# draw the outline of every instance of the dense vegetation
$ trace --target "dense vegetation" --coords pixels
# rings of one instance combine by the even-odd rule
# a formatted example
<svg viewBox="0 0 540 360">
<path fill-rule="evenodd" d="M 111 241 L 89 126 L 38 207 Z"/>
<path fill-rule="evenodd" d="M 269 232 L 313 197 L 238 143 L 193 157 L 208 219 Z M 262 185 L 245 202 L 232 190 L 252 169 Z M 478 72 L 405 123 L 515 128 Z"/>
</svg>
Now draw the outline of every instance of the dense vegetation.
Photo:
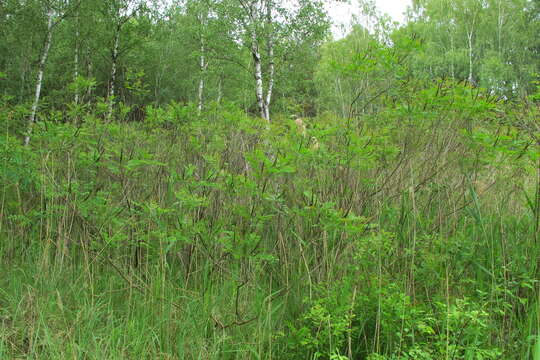
<svg viewBox="0 0 540 360">
<path fill-rule="evenodd" d="M 539 56 L 540 2 L 527 0 L 415 0 L 405 25 L 393 24 L 369 2 L 362 2 L 362 15 L 347 37 L 334 41 L 322 1 L 238 0 L 183 1 L 175 4 L 132 0 L 5 0 L 0 3 L 0 273 L 0 359 L 391 359 L 540 359 L 540 111 Z"/>
</svg>

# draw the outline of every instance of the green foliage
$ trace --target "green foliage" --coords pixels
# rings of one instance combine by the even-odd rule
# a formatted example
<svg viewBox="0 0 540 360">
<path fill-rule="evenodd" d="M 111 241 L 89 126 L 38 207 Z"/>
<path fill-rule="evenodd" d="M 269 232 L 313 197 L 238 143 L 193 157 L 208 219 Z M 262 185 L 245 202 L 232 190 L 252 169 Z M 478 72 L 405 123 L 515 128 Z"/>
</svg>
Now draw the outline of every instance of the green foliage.
<svg viewBox="0 0 540 360">
<path fill-rule="evenodd" d="M 287 358 L 296 359 L 330 359 L 339 354 L 345 354 L 351 349 L 354 356 L 366 356 L 370 359 L 439 359 L 449 357 L 468 359 L 499 359 L 502 352 L 491 344 L 486 336 L 493 330 L 489 315 L 485 310 L 487 304 L 477 304 L 466 299 L 456 299 L 455 304 L 437 302 L 427 305 L 412 303 L 411 298 L 392 285 L 380 290 L 372 289 L 377 294 L 369 297 L 369 291 L 362 291 L 367 295 L 359 296 L 344 282 L 336 286 L 331 288 L 325 296 L 309 302 L 306 312 L 295 322 L 300 325 L 290 325 L 289 330 L 283 335 L 287 345 Z M 372 352 L 370 343 L 382 348 L 380 352 Z"/>
<path fill-rule="evenodd" d="M 532 258 L 534 243 L 514 239 L 530 237 L 536 207 L 529 176 L 537 159 L 533 146 L 522 155 L 530 135 L 508 118 L 504 133 L 499 128 L 497 113 L 514 114 L 514 108 L 477 96 L 473 89 L 446 81 L 423 87 L 382 96 L 379 111 L 341 123 L 330 115 L 305 120 L 305 131 L 284 116 L 271 124 L 251 118 L 231 104 L 215 104 L 199 115 L 196 107 L 173 103 L 166 107 L 148 106 L 144 123 L 102 122 L 107 105 L 81 108 L 79 124 L 54 120 L 38 122 L 31 147 L 23 146 L 20 137 L 4 136 L 2 142 L 3 223 L 2 234 L 8 239 L 0 249 L 28 272 L 61 268 L 83 274 L 83 297 L 97 287 L 107 288 L 103 301 L 113 301 L 114 294 L 132 293 L 132 305 L 145 299 L 164 312 L 153 319 L 128 314 L 120 303 L 111 302 L 115 320 L 133 324 L 134 353 L 162 351 L 172 356 L 193 356 L 195 350 L 184 343 L 171 348 L 173 331 L 155 330 L 160 344 L 150 346 L 138 328 L 149 322 L 153 328 L 176 326 L 174 321 L 187 305 L 186 326 L 198 329 L 194 341 L 220 359 L 241 350 L 272 358 L 364 359 L 517 358 L 533 349 L 526 315 L 534 305 L 535 271 Z M 508 201 L 509 188 L 503 184 L 490 186 L 490 181 L 512 176 L 528 196 Z M 56 353 L 69 339 L 56 340 L 41 332 L 38 338 Z M 7 354 L 45 354 L 45 350 L 24 350 L 8 345 Z M 6 101 L 2 119 L 12 119 L 18 108 Z M 257 332 L 255 348 L 246 335 Z M 99 331 L 106 329 L 99 322 L 88 325 Z M 27 264 L 23 254 L 36 256 Z M 20 321 L 13 331 L 23 334 Z M 393 106 L 381 107 L 394 96 Z M 66 289 L 60 294 L 63 299 L 72 290 Z M 505 238 L 514 233 L 511 246 Z"/>
<path fill-rule="evenodd" d="M 493 93 L 503 97 L 515 97 L 531 91 L 530 83 L 538 65 L 534 55 L 534 49 L 527 45 L 532 40 L 531 35 L 538 30 L 539 22 L 532 19 L 537 16 L 538 10 L 532 6 L 532 2 L 521 0 L 510 0 L 506 1 L 492 0 L 483 1 L 475 0 L 424 0 L 414 3 L 412 14 L 414 20 L 394 35 L 417 34 L 425 43 L 425 51 L 413 55 L 412 64 L 417 77 L 444 77 L 467 82 L 471 75 L 475 83 L 487 88 Z"/>
<path fill-rule="evenodd" d="M 328 297 L 319 299 L 308 304 L 308 310 L 298 320 L 298 325 L 291 324 L 286 334 L 282 335 L 286 338 L 287 348 L 287 356 L 291 359 L 349 359 L 340 353 L 352 331 L 351 324 L 355 316 L 351 311 L 350 304 L 343 304 L 343 298 L 338 298 L 337 290 L 330 293 Z"/>
<path fill-rule="evenodd" d="M 536 2 L 416 0 L 409 24 L 399 29 L 377 14 L 371 2 L 362 2 L 364 11 L 379 22 L 370 31 L 357 25 L 345 39 L 323 43 L 328 24 L 320 1 L 302 0 L 296 9 L 276 0 L 272 13 L 258 12 L 258 23 L 237 1 L 189 1 L 166 8 L 136 1 L 86 0 L 56 24 L 31 142 L 25 146 L 37 69 L 28 59 L 40 59 L 48 5 L 56 2 L 7 0 L 0 4 L 0 269 L 0 358 L 95 359 L 388 359 L 538 359 L 538 262 L 540 227 L 538 84 L 532 82 Z M 252 66 L 254 33 L 263 59 L 263 84 L 269 84 L 270 45 L 274 45 L 276 107 L 271 122 L 248 115 L 255 110 Z M 117 65 L 115 97 L 108 97 L 113 60 Z M 197 89 L 203 79 L 203 106 L 199 109 Z M 119 52 L 114 59 L 114 40 L 119 33 Z M 471 56 L 472 45 L 472 83 L 467 81 Z"/>
<path fill-rule="evenodd" d="M 197 109 L 193 104 L 185 105 L 173 102 L 163 107 L 156 107 L 149 105 L 146 109 L 147 116 L 144 120 L 145 127 L 150 131 L 160 132 L 162 128 L 176 128 L 197 118 Z"/>
</svg>

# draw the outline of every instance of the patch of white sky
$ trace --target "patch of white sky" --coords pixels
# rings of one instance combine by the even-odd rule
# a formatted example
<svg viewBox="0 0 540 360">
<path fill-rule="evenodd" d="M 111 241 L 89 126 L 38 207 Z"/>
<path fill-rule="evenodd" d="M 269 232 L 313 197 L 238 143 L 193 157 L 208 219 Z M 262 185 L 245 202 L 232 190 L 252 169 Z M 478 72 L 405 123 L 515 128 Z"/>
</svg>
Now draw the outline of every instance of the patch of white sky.
<svg viewBox="0 0 540 360">
<path fill-rule="evenodd" d="M 342 1 L 332 0 L 327 3 L 326 8 L 333 23 L 332 31 L 336 38 L 343 38 L 350 30 L 352 25 L 358 20 L 362 25 L 362 13 L 358 0 Z M 406 18 L 405 14 L 408 6 L 412 6 L 412 0 L 374 0 L 377 9 L 380 13 L 387 14 L 395 21 L 403 24 Z"/>
</svg>

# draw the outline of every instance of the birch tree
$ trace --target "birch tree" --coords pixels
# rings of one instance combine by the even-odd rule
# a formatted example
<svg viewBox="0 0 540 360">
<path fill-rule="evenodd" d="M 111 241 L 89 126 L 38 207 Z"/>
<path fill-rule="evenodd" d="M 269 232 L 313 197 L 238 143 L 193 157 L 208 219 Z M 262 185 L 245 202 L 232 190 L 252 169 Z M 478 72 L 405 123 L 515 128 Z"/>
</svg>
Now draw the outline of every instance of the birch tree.
<svg viewBox="0 0 540 360">
<path fill-rule="evenodd" d="M 275 70 L 274 47 L 274 40 L 275 33 L 273 19 L 273 9 L 274 7 L 273 0 L 266 0 L 266 15 L 265 20 L 267 39 L 268 70 L 268 85 L 266 93 L 266 97 L 264 101 L 264 110 L 265 112 L 263 117 L 270 122 L 270 104 L 272 100 L 272 96 L 273 92 L 275 78 Z"/>
<path fill-rule="evenodd" d="M 27 133 L 25 136 L 24 141 L 25 146 L 28 146 L 31 138 L 32 129 L 35 122 L 40 101 L 44 75 L 47 62 L 53 38 L 53 32 L 55 27 L 67 16 L 79 6 L 80 2 L 78 1 L 46 1 L 41 4 L 46 14 L 46 27 L 44 39 L 39 61 L 33 101 L 30 114 Z"/>
<path fill-rule="evenodd" d="M 531 61 L 535 56 L 529 43 L 534 37 L 534 21 L 527 15 L 532 3 L 527 0 L 415 0 L 412 23 L 408 25 L 408 32 L 419 33 L 425 42 L 425 53 L 415 55 L 419 67 L 417 77 L 426 74 L 425 67 L 431 68 L 431 76 L 447 76 L 487 88 L 496 93 L 510 97 L 519 88 L 526 89 L 534 71 Z"/>
<path fill-rule="evenodd" d="M 468 57 L 469 63 L 468 82 L 472 85 L 476 85 L 474 64 L 475 60 L 475 49 L 476 45 L 475 42 L 480 24 L 481 14 L 484 8 L 483 0 L 458 0 L 451 3 L 454 5 L 453 9 L 454 17 L 459 25 L 465 30 L 467 39 Z"/>
<path fill-rule="evenodd" d="M 199 77 L 197 87 L 197 107 L 199 115 L 202 111 L 204 106 L 206 74 L 207 72 L 208 66 L 207 45 L 208 39 L 211 35 L 209 33 L 209 17 L 212 4 L 210 0 L 202 1 L 195 1 L 191 0 L 187 2 L 187 12 L 189 17 L 195 20 L 193 27 L 193 36 L 197 39 L 198 55 Z"/>
<path fill-rule="evenodd" d="M 265 120 L 270 121 L 269 115 L 269 103 L 267 103 L 268 98 L 272 99 L 270 91 L 265 98 L 264 93 L 263 75 L 262 62 L 262 55 L 260 49 L 260 43 L 261 41 L 259 28 L 261 27 L 261 19 L 265 8 L 270 6 L 267 1 L 262 0 L 238 0 L 240 3 L 244 11 L 245 17 L 242 22 L 249 39 L 249 49 L 251 53 L 253 64 L 255 84 L 255 92 L 259 114 Z M 268 38 L 274 35 L 268 34 Z"/>
<path fill-rule="evenodd" d="M 208 65 L 206 57 L 206 40 L 205 36 L 204 31 L 207 21 L 207 13 L 201 12 L 199 15 L 199 23 L 201 28 L 199 40 L 200 46 L 199 62 L 200 70 L 200 76 L 198 88 L 198 110 L 199 114 L 202 112 L 204 104 L 204 96 L 205 76 Z"/>
<path fill-rule="evenodd" d="M 304 38 L 309 38 L 316 34 L 322 38 L 325 32 L 319 30 L 325 28 L 327 21 L 322 10 L 322 2 L 317 0 L 301 0 L 295 1 L 273 0 L 231 0 L 230 8 L 235 9 L 234 4 L 238 5 L 232 16 L 237 18 L 232 21 L 240 25 L 239 30 L 243 35 L 241 40 L 250 53 L 252 64 L 252 73 L 255 84 L 255 96 L 258 114 L 267 121 L 271 121 L 271 106 L 273 101 L 278 69 L 276 51 L 279 46 L 281 57 L 287 57 L 295 48 L 290 40 L 301 32 Z"/>
</svg>

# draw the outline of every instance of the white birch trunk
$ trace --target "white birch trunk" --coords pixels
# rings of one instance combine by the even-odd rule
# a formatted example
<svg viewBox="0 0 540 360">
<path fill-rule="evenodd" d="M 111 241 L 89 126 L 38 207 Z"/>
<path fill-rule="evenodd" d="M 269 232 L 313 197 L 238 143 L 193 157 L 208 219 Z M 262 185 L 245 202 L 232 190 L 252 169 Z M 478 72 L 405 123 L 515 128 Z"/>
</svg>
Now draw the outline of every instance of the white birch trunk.
<svg viewBox="0 0 540 360">
<path fill-rule="evenodd" d="M 42 52 L 39 65 L 37 81 L 36 80 L 35 94 L 28 126 L 28 130 L 24 140 L 24 145 L 28 146 L 29 144 L 33 126 L 35 122 L 40 99 L 45 67 L 47 61 L 48 55 L 52 40 L 53 20 L 54 13 L 52 9 L 49 9 L 48 14 L 47 27 L 47 31 L 45 41 Z"/>
<path fill-rule="evenodd" d="M 200 72 L 200 76 L 198 88 L 198 114 L 201 115 L 204 105 L 204 100 L 205 80 L 206 70 L 207 68 L 206 57 L 205 34 L 207 22 L 207 16 L 206 9 L 200 9 L 198 16 L 199 23 L 200 51 L 199 60 Z"/>
<path fill-rule="evenodd" d="M 476 16 L 479 14 L 475 12 L 472 18 L 472 22 L 470 27 L 468 30 L 467 34 L 469 53 L 469 75 L 468 80 L 470 84 L 474 86 L 475 84 L 474 76 L 473 71 L 473 59 L 474 55 L 473 44 L 473 38 L 475 29 L 476 21 Z"/>
<path fill-rule="evenodd" d="M 263 94 L 263 84 L 262 71 L 261 56 L 259 51 L 255 33 L 253 30 L 252 41 L 253 41 L 251 49 L 254 62 L 255 74 L 254 73 L 256 84 L 256 96 L 258 107 L 260 113 L 262 118 L 266 118 L 266 114 L 264 101 Z"/>
<path fill-rule="evenodd" d="M 110 80 L 108 99 L 109 100 L 108 109 L 107 119 L 110 120 L 112 116 L 113 112 L 113 108 L 115 100 L 114 101 L 115 93 L 115 87 L 117 71 L 117 61 L 119 49 L 120 33 L 120 26 L 117 26 L 115 36 L 112 56 L 112 60 Z"/>
<path fill-rule="evenodd" d="M 273 92 L 274 82 L 275 66 L 273 61 L 272 59 L 269 65 L 269 71 L 268 86 L 265 103 L 265 113 L 266 117 L 265 118 L 266 120 L 270 121 L 270 106 Z M 269 50 L 269 56 L 273 56 L 273 50 Z"/>
<path fill-rule="evenodd" d="M 271 1 L 267 0 L 266 7 L 267 5 L 267 24 L 269 28 L 268 41 L 268 58 L 269 64 L 268 85 L 265 103 L 265 119 L 270 122 L 270 106 L 273 92 L 275 71 L 274 52 L 274 43 L 272 27 L 272 12 Z"/>
<path fill-rule="evenodd" d="M 262 118 L 266 119 L 266 114 L 264 94 L 262 70 L 261 55 L 259 50 L 259 46 L 257 37 L 256 28 L 258 19 L 257 6 L 257 1 L 252 1 L 250 9 L 250 16 L 251 24 L 250 22 L 251 42 L 251 51 L 254 63 L 254 74 L 256 85 L 256 96 L 258 107 L 259 113 Z"/>
<path fill-rule="evenodd" d="M 205 76 L 207 65 L 205 55 L 205 48 L 204 39 L 201 35 L 200 46 L 200 52 L 201 50 L 200 59 L 200 76 L 198 88 L 198 110 L 199 116 L 203 110 L 204 102 L 204 94 L 205 80 Z"/>
<path fill-rule="evenodd" d="M 468 40 L 469 60 L 469 71 L 468 80 L 471 85 L 475 84 L 474 83 L 473 72 L 473 45 L 472 40 L 473 34 L 472 30 L 468 32 L 467 36 Z"/>
<path fill-rule="evenodd" d="M 256 42 L 252 43 L 252 54 L 254 62 L 255 72 L 254 77 L 255 75 L 256 87 L 256 95 L 258 107 L 260 113 L 262 118 L 266 118 L 265 104 L 263 96 L 263 82 L 262 71 L 261 56 Z M 256 37 L 255 33 L 253 31 L 254 37 L 253 35 L 254 40 L 252 41 L 256 41 Z"/>
</svg>

